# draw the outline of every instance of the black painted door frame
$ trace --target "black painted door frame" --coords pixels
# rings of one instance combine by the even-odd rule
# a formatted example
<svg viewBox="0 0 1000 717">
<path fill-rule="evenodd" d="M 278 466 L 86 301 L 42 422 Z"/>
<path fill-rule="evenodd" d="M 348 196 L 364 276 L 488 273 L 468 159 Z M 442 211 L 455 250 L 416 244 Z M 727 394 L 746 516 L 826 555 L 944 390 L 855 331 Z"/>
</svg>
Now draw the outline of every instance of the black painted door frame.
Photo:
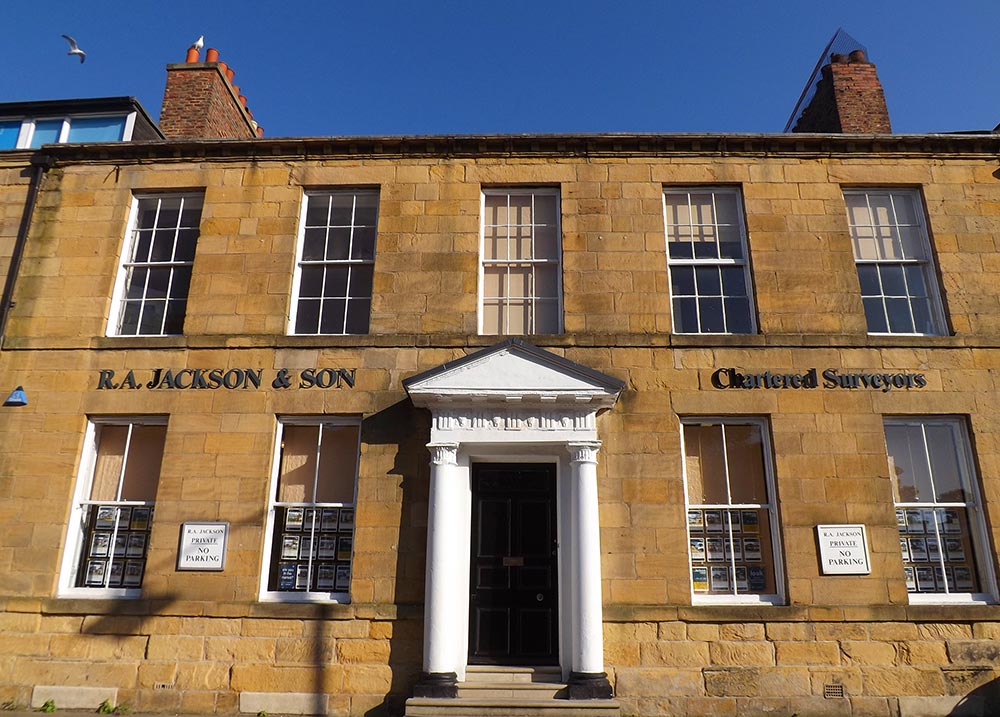
<svg viewBox="0 0 1000 717">
<path fill-rule="evenodd" d="M 559 629 L 556 505 L 556 465 L 552 463 L 474 463 L 472 467 L 472 501 L 469 664 L 506 664 L 555 665 L 559 663 Z"/>
</svg>

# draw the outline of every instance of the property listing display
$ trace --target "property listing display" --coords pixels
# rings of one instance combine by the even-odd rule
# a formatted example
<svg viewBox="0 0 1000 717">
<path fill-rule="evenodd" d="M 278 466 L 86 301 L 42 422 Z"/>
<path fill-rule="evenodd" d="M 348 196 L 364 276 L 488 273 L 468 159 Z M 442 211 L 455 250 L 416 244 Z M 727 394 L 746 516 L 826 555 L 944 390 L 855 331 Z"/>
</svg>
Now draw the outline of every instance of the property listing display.
<svg viewBox="0 0 1000 717">
<path fill-rule="evenodd" d="M 274 568 L 271 572 L 271 590 L 286 592 L 347 592 L 350 586 L 351 564 L 353 549 L 354 507 L 280 507 L 276 509 L 275 531 Z"/>
<path fill-rule="evenodd" d="M 774 592 L 774 570 L 767 510 L 758 508 L 731 509 L 700 508 L 688 510 L 689 545 L 693 589 L 695 593 L 712 594 L 769 594 Z"/>
<path fill-rule="evenodd" d="M 974 562 L 967 510 L 963 507 L 929 509 L 911 508 L 897 508 L 896 517 L 900 535 L 900 544 L 908 592 L 921 593 L 976 593 L 980 591 L 979 580 Z"/>
<path fill-rule="evenodd" d="M 153 510 L 152 506 L 95 504 L 86 507 L 84 541 L 77 581 L 77 587 L 104 588 L 140 588 L 143 578 Z"/>
</svg>

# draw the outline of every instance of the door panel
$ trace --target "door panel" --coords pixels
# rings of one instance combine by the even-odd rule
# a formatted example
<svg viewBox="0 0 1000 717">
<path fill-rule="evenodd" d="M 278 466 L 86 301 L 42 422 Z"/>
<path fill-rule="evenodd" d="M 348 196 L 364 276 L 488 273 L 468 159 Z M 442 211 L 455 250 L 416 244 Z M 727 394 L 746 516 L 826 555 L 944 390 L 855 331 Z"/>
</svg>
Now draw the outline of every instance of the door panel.
<svg viewBox="0 0 1000 717">
<path fill-rule="evenodd" d="M 473 464 L 473 498 L 470 633 L 470 662 L 474 664 L 558 664 L 558 609 L 556 547 L 556 503 L 555 466 L 551 464 Z"/>
</svg>

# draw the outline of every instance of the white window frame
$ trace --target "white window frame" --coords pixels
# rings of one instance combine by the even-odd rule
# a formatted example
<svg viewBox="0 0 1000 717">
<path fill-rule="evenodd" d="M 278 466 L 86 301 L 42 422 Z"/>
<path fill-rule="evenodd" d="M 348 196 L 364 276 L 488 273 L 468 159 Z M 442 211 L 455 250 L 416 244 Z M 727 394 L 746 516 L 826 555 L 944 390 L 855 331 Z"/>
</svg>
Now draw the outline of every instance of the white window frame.
<svg viewBox="0 0 1000 717">
<path fill-rule="evenodd" d="M 57 593 L 59 597 L 68 597 L 132 599 L 139 598 L 142 592 L 142 587 L 88 587 L 76 585 L 83 552 L 86 548 L 85 531 L 86 510 L 92 505 L 114 503 L 119 506 L 155 507 L 155 501 L 94 501 L 90 497 L 98 455 L 100 431 L 102 426 L 166 426 L 168 422 L 167 416 L 143 416 L 103 417 L 91 417 L 88 422 L 84 438 L 83 450 L 75 482 L 75 486 L 60 569 Z M 121 474 L 126 470 L 128 453 L 126 448 L 126 458 L 123 462 Z M 121 475 L 117 490 L 121 491 Z M 115 545 L 113 536 L 111 546 Z M 147 543 L 147 557 L 149 548 Z"/>
<path fill-rule="evenodd" d="M 539 266 L 556 266 L 556 302 L 557 324 L 553 332 L 537 333 L 535 327 L 537 313 L 534 308 L 538 299 L 550 300 L 546 297 L 522 297 L 531 301 L 531 326 L 529 331 L 523 333 L 511 333 L 502 329 L 498 333 L 489 335 L 506 336 L 537 335 L 558 335 L 564 332 L 562 265 L 561 192 L 560 187 L 532 186 L 514 186 L 483 187 L 481 191 L 480 202 L 480 241 L 478 269 L 477 331 L 479 335 L 484 335 L 485 270 L 487 263 L 496 266 L 500 266 L 513 264 Z M 557 259 L 523 259 L 485 260 L 486 210 L 486 196 L 510 196 L 550 196 L 555 198 L 556 203 L 555 222 L 556 251 Z M 502 313 L 501 321 L 506 320 L 506 313 Z M 534 231 L 532 237 L 532 247 L 534 247 Z M 494 297 L 503 300 L 511 297 Z"/>
<path fill-rule="evenodd" d="M 886 187 L 867 187 L 863 188 L 843 188 L 843 193 L 856 268 L 860 270 L 861 266 L 889 267 L 896 266 L 915 266 L 920 268 L 926 290 L 933 331 L 927 333 L 915 332 L 895 332 L 891 330 L 888 314 L 885 309 L 885 299 L 890 295 L 880 294 L 887 331 L 867 331 L 872 336 L 931 336 L 946 335 L 947 328 L 941 292 L 937 279 L 936 267 L 925 216 L 925 207 L 921 192 L 914 188 Z M 876 259 L 862 259 L 858 257 L 858 243 L 850 211 L 846 201 L 848 196 L 863 196 L 873 221 L 875 217 L 871 210 L 869 197 L 874 194 L 888 194 L 893 208 L 893 220 L 889 227 L 894 230 L 902 226 L 916 231 L 920 239 L 921 247 L 925 254 L 924 258 Z M 915 224 L 900 224 L 895 207 L 895 195 L 910 197 L 914 208 Z M 914 324 L 912 295 L 906 297 L 890 296 L 907 299 L 910 309 L 910 319 Z M 869 322 L 867 309 L 865 309 L 866 326 Z"/>
<path fill-rule="evenodd" d="M 685 335 L 752 335 L 758 332 L 753 284 L 750 270 L 748 245 L 742 192 L 739 187 L 727 186 L 671 186 L 663 187 L 662 198 L 662 207 L 664 226 L 665 252 L 667 264 L 672 326 L 673 333 Z M 672 276 L 673 267 L 697 267 L 738 267 L 742 269 L 744 283 L 748 305 L 749 330 L 745 333 L 734 334 L 727 325 L 727 315 L 724 304 L 722 318 L 724 330 L 720 332 L 698 331 L 681 331 L 678 327 L 678 313 L 675 309 Z M 717 196 L 729 196 L 734 198 L 737 214 L 736 223 L 740 238 L 741 258 L 737 259 L 726 257 L 710 258 L 671 258 L 670 253 L 669 218 L 668 214 L 667 197 L 671 195 L 677 196 L 688 195 L 689 211 L 691 193 L 711 193 L 713 197 L 713 224 L 716 228 L 716 245 L 719 239 L 718 226 L 718 213 L 715 208 Z M 699 330 L 701 325 L 700 297 L 696 289 L 695 299 L 699 317 Z M 725 299 L 724 293 L 719 299 Z"/>
<path fill-rule="evenodd" d="M 378 221 L 381 205 L 380 187 L 338 187 L 304 191 L 300 205 L 301 209 L 297 237 L 296 253 L 291 293 L 290 311 L 287 331 L 288 335 L 312 336 L 367 335 L 371 332 L 371 314 L 374 291 L 374 269 L 375 259 L 378 249 Z M 303 258 L 309 201 L 311 197 L 327 197 L 338 194 L 355 194 L 355 207 L 358 194 L 373 195 L 376 203 L 375 224 L 375 243 L 371 259 L 325 259 L 306 262 Z M 316 266 L 345 266 L 349 268 L 347 288 L 347 296 L 343 297 L 345 301 L 344 331 L 332 333 L 319 332 L 322 325 L 322 312 L 316 333 L 298 333 L 295 329 L 298 317 L 301 285 L 302 269 L 305 264 Z M 373 285 L 369 300 L 369 320 L 368 331 L 364 334 L 354 334 L 347 332 L 347 323 L 346 314 L 350 300 L 350 269 L 354 266 L 373 266 Z M 354 227 L 354 212 L 352 209 L 352 240 Z M 327 302 L 328 296 L 321 299 Z M 332 299 L 342 297 L 328 297 Z"/>
<path fill-rule="evenodd" d="M 106 333 L 107 337 L 127 337 L 136 338 L 179 335 L 163 333 L 149 334 L 140 333 L 126 334 L 121 333 L 121 324 L 124 316 L 129 268 L 136 264 L 147 264 L 151 266 L 170 267 L 191 266 L 193 271 L 194 260 L 181 262 L 133 262 L 131 258 L 135 249 L 136 231 L 139 213 L 139 205 L 142 200 L 174 198 L 199 198 L 202 202 L 202 219 L 204 212 L 204 192 L 163 192 L 161 193 L 148 193 L 133 195 L 126 229 L 118 264 L 118 270 L 112 295 Z M 189 309 L 185 308 L 185 320 Z M 164 322 L 167 317 L 164 311 Z M 184 300 L 189 300 L 190 294 Z"/>
<path fill-rule="evenodd" d="M 124 118 L 124 124 L 121 141 L 131 141 L 136 119 L 136 111 L 126 113 L 104 113 L 61 115 L 30 117 L 21 119 L 21 126 L 14 149 L 30 149 L 37 123 L 51 121 L 61 121 L 62 123 L 56 143 L 67 143 L 69 134 L 74 119 L 105 118 Z M 13 120 L 18 118 L 7 118 Z"/>
<path fill-rule="evenodd" d="M 744 605 L 785 605 L 785 580 L 778 515 L 769 422 L 765 418 L 749 416 L 706 416 L 702 417 L 683 417 L 680 421 L 680 437 L 685 509 L 686 551 L 692 605 L 714 605 L 721 604 Z M 733 510 L 746 509 L 766 510 L 768 514 L 774 571 L 775 593 L 759 594 L 710 594 L 695 592 L 691 578 L 692 564 L 690 548 L 691 531 L 687 518 L 688 510 Z M 753 425 L 761 430 L 764 476 L 769 502 L 765 504 L 733 503 L 724 506 L 719 504 L 691 503 L 689 489 L 684 428 L 690 426 L 738 425 L 742 426 Z M 730 558 L 726 566 L 735 572 L 736 563 L 735 551 L 730 551 Z M 728 461 L 724 459 L 728 495 L 730 482 Z M 725 439 L 723 445 L 725 451 Z"/>
<path fill-rule="evenodd" d="M 894 425 L 899 426 L 920 427 L 924 440 L 927 468 L 933 490 L 934 478 L 926 451 L 926 427 L 930 425 L 945 426 L 951 429 L 962 482 L 970 498 L 970 502 L 905 502 L 897 500 L 898 486 L 895 475 L 890 475 L 894 499 L 894 510 L 918 509 L 923 510 L 946 509 L 962 509 L 967 511 L 971 546 L 975 554 L 970 561 L 974 564 L 979 574 L 981 592 L 907 592 L 910 604 L 988 604 L 997 602 L 996 581 L 977 474 L 966 422 L 961 416 L 915 415 L 911 416 L 886 416 L 883 420 L 884 428 Z M 939 556 L 945 555 L 944 544 L 939 528 L 935 525 L 935 537 L 939 542 Z M 946 560 L 941 559 L 935 566 L 928 556 L 927 566 L 944 568 Z M 888 441 L 886 440 L 887 458 L 892 472 L 892 456 L 888 454 Z"/>
<path fill-rule="evenodd" d="M 355 523 L 353 535 L 357 535 L 357 510 L 358 476 L 360 471 L 361 417 L 335 416 L 278 416 L 276 424 L 272 471 L 268 489 L 268 505 L 265 523 L 263 551 L 259 588 L 259 600 L 263 602 L 279 602 L 298 603 L 321 602 L 343 604 L 350 604 L 350 588 L 346 591 L 291 591 L 269 590 L 268 586 L 273 558 L 276 508 L 283 507 L 342 508 L 346 507 L 355 509 Z M 354 484 L 353 503 L 289 503 L 276 500 L 281 468 L 281 447 L 285 426 L 352 426 L 358 428 L 358 441 L 356 449 Z M 351 581 L 354 581 L 355 542 L 352 542 Z M 319 433 L 318 457 L 322 442 L 322 429 Z M 317 459 L 317 472 L 320 466 Z"/>
</svg>

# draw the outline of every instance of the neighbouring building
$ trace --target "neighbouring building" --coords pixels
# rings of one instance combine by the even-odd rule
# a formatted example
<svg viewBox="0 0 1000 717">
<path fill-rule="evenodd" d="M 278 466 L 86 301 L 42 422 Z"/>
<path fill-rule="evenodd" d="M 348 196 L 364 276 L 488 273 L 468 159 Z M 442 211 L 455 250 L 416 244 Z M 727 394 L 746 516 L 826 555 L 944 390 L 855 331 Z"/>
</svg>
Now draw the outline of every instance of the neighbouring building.
<svg viewBox="0 0 1000 717">
<path fill-rule="evenodd" d="M 791 133 L 264 138 L 218 55 L 194 54 L 169 70 L 159 130 L 133 100 L 0 105 L 0 250 L 7 278 L 0 321 L 0 476 L 0 701 L 62 707 L 128 704 L 133 710 L 361 715 L 822 715 L 860 717 L 991 715 L 1000 710 L 1000 621 L 996 551 L 1000 530 L 1000 251 L 1000 134 L 891 135 L 882 86 L 863 52 L 839 55 L 821 69 Z M 111 137 L 110 121 L 80 125 L 75 114 L 132 117 Z"/>
</svg>

